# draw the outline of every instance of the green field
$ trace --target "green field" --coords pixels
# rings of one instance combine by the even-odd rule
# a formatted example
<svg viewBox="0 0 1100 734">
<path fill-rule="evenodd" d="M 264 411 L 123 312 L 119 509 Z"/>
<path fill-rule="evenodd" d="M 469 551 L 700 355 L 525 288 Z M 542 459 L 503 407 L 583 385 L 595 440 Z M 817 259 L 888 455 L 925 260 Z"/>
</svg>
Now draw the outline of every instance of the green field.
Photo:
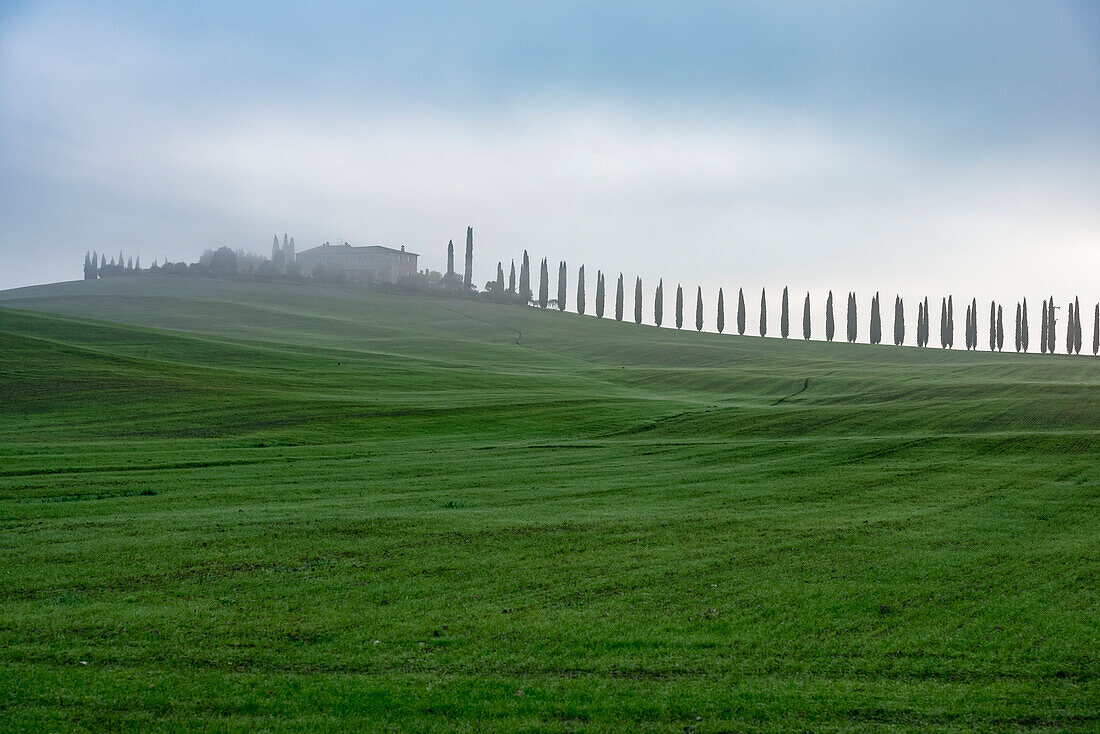
<svg viewBox="0 0 1100 734">
<path fill-rule="evenodd" d="M 474 301 L 425 299 L 340 288 L 130 277 L 0 292 L 0 729 L 28 731 L 119 728 L 576 731 L 1099 730 L 1100 711 L 1100 361 L 1082 358 L 1003 355 L 698 334 Z"/>
</svg>

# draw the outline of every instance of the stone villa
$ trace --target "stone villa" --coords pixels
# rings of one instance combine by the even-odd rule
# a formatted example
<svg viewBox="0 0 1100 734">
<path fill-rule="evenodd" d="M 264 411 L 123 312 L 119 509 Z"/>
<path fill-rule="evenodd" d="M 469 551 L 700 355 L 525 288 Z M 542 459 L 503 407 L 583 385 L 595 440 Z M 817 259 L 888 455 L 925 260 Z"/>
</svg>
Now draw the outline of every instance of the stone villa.
<svg viewBox="0 0 1100 734">
<path fill-rule="evenodd" d="M 346 279 L 354 281 L 396 283 L 403 278 L 417 274 L 417 254 L 406 251 L 403 245 L 399 250 L 383 246 L 352 246 L 348 243 L 334 245 L 327 243 L 297 253 L 295 259 L 302 275 L 311 275 L 317 265 L 342 273 Z"/>
</svg>

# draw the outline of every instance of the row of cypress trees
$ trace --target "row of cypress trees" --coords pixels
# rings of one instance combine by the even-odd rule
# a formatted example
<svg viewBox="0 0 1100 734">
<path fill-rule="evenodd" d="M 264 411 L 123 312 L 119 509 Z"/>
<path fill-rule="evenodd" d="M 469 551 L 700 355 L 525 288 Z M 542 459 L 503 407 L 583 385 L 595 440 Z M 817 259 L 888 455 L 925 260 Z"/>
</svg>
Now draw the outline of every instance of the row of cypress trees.
<svg viewBox="0 0 1100 734">
<path fill-rule="evenodd" d="M 541 308 L 554 307 L 565 312 L 568 298 L 568 273 L 565 261 L 559 262 L 556 299 L 549 299 L 549 270 L 547 260 L 542 259 L 537 300 L 530 289 L 530 263 L 526 250 L 521 261 L 518 291 L 514 260 L 508 282 L 508 291 Z M 1066 353 L 1079 354 L 1082 346 L 1082 320 L 1079 298 L 1069 305 L 1065 344 Z M 1003 351 L 1005 337 L 1003 304 L 992 302 L 989 311 L 988 344 L 990 351 Z M 939 338 L 940 348 L 953 349 L 955 329 L 953 296 L 941 300 Z M 1055 305 L 1052 297 L 1043 301 L 1041 353 L 1055 353 Z M 1020 353 L 1029 351 L 1028 305 L 1026 299 L 1016 304 L 1014 349 Z M 965 349 L 979 349 L 979 311 L 976 298 L 967 305 L 964 327 Z M 926 296 L 918 304 L 915 333 L 917 347 L 927 347 L 931 341 L 929 300 Z M 870 303 L 869 340 L 871 344 L 881 344 L 883 328 L 880 294 L 875 292 Z M 858 304 L 856 292 L 848 292 L 845 315 L 846 341 L 856 342 L 858 334 Z M 897 347 L 905 343 L 906 325 L 904 300 L 897 294 L 894 305 L 892 341 Z M 605 273 L 596 271 L 595 316 L 604 318 L 607 298 Z M 780 308 L 780 337 L 790 337 L 790 295 L 786 286 L 782 292 Z M 825 340 L 832 342 L 836 335 L 834 296 L 831 290 L 826 298 L 825 321 Z M 653 303 L 653 323 L 659 327 L 664 323 L 664 287 L 662 278 L 656 286 Z M 622 321 L 625 315 L 625 284 L 620 272 L 615 286 L 614 319 Z M 736 332 L 745 335 L 747 314 L 743 289 L 738 289 L 735 318 Z M 643 284 L 639 276 L 634 283 L 633 322 L 640 324 L 643 320 Z M 803 301 L 802 318 L 802 338 L 808 340 L 812 337 L 811 296 L 807 291 Z M 576 313 L 585 315 L 585 271 L 582 265 L 577 276 Z M 675 328 L 682 329 L 685 321 L 683 286 L 677 285 L 675 296 Z M 716 328 L 722 334 L 726 328 L 724 290 L 720 288 L 717 297 Z M 695 329 L 701 331 L 704 324 L 704 306 L 701 287 L 697 287 L 695 309 Z M 766 337 L 768 330 L 766 289 L 761 289 L 759 334 Z M 1100 303 L 1094 309 L 1093 354 L 1100 352 Z M 498 284 L 504 288 L 503 263 L 498 263 Z"/>
</svg>

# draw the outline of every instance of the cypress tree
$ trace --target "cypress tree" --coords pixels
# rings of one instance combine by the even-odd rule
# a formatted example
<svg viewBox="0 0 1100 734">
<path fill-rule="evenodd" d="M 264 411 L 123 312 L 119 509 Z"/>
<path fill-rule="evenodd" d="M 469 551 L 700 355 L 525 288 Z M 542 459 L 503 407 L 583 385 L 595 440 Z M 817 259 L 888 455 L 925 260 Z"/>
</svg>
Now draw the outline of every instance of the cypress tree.
<svg viewBox="0 0 1100 734">
<path fill-rule="evenodd" d="M 803 317 L 803 332 L 804 340 L 809 340 L 811 336 L 811 314 L 810 293 L 807 291 L 804 302 Z"/>
<path fill-rule="evenodd" d="M 1093 352 L 1094 356 L 1100 353 L 1100 302 L 1095 307 L 1094 314 Z"/>
<path fill-rule="evenodd" d="M 1066 354 L 1073 354 L 1074 339 L 1074 305 L 1072 302 L 1067 305 L 1067 314 L 1068 316 L 1066 332 Z"/>
<path fill-rule="evenodd" d="M 997 311 L 997 324 L 996 329 L 997 351 L 999 352 L 1003 350 L 1004 335 L 1003 322 L 1003 308 L 998 304 Z"/>
<path fill-rule="evenodd" d="M 701 286 L 697 286 L 697 291 L 696 325 L 697 331 L 701 331 L 703 326 L 703 301 L 701 291 Z"/>
<path fill-rule="evenodd" d="M 829 343 L 833 341 L 835 334 L 834 305 L 833 302 L 833 293 L 830 289 L 828 293 L 826 305 L 826 316 L 825 329 L 826 339 Z"/>
<path fill-rule="evenodd" d="M 926 295 L 923 300 L 924 310 L 923 346 L 927 347 L 930 340 L 930 305 Z"/>
<path fill-rule="evenodd" d="M 513 295 L 516 294 L 517 281 L 516 280 L 516 271 L 514 259 L 512 259 L 511 264 L 508 283 L 508 292 Z"/>
<path fill-rule="evenodd" d="M 1028 352 L 1029 342 L 1028 310 L 1026 298 L 1024 298 L 1022 302 L 1021 313 L 1021 348 L 1024 353 Z"/>
<path fill-rule="evenodd" d="M 521 266 L 519 286 L 520 290 L 519 295 L 522 302 L 525 306 L 530 303 L 532 296 L 532 292 L 530 284 L 530 268 L 528 252 L 524 250 Z"/>
<path fill-rule="evenodd" d="M 1041 353 L 1045 355 L 1047 351 L 1048 339 L 1047 333 L 1049 325 L 1048 312 L 1048 304 L 1045 298 L 1042 305 L 1041 324 L 1041 333 L 1040 337 L 1041 347 Z"/>
<path fill-rule="evenodd" d="M 620 272 L 617 283 L 615 311 L 615 316 L 616 320 L 621 322 L 623 318 L 624 300 L 624 291 L 623 276 Z"/>
<path fill-rule="evenodd" d="M 449 240 L 447 248 L 447 269 L 446 276 L 450 278 L 455 276 L 454 268 L 454 251 L 453 240 Z M 278 245 L 276 236 L 275 247 L 277 248 Z"/>
<path fill-rule="evenodd" d="M 140 255 L 139 255 L 135 257 L 134 264 L 134 268 L 137 272 L 141 270 L 140 263 Z M 293 237 L 292 239 L 291 237 L 292 241 L 293 243 Z"/>
<path fill-rule="evenodd" d="M 578 272 L 578 281 L 576 306 L 578 315 L 584 315 L 586 304 L 585 281 L 585 270 L 584 265 L 580 265 Z"/>
<path fill-rule="evenodd" d="M 852 344 L 856 341 L 858 333 L 857 318 L 857 310 L 856 297 L 854 292 L 850 292 L 848 297 L 847 320 L 847 341 Z"/>
<path fill-rule="evenodd" d="M 736 317 L 738 335 L 744 335 L 746 324 L 746 312 L 743 289 L 739 288 L 737 310 Z"/>
<path fill-rule="evenodd" d="M 1074 331 L 1074 350 L 1075 354 L 1079 354 L 1082 346 L 1082 324 L 1079 298 L 1075 296 L 1074 309 L 1075 318 Z"/>
<path fill-rule="evenodd" d="M 947 344 L 949 348 L 953 348 L 954 340 L 954 334 L 953 303 L 953 298 L 950 294 L 948 297 L 947 314 Z"/>
<path fill-rule="evenodd" d="M 990 351 L 994 351 L 996 342 L 996 321 L 997 307 L 995 302 L 991 302 L 990 315 L 989 337 Z M 1019 339 L 1018 335 L 1019 329 L 1019 325 L 1017 322 L 1017 343 Z"/>
<path fill-rule="evenodd" d="M 675 324 L 677 329 L 681 329 L 683 322 L 683 299 L 682 286 L 678 284 L 676 293 L 675 306 Z"/>
<path fill-rule="evenodd" d="M 567 305 L 566 301 L 567 297 L 567 267 L 565 261 L 561 261 L 559 265 L 558 277 L 557 300 L 557 306 L 560 311 L 565 311 Z"/>
<path fill-rule="evenodd" d="M 762 289 L 760 305 L 759 332 L 761 337 L 765 337 L 767 332 L 767 318 L 766 295 L 766 290 Z"/>
<path fill-rule="evenodd" d="M 1018 354 L 1022 348 L 1021 330 L 1022 322 L 1022 314 L 1021 305 L 1018 301 L 1016 310 L 1015 327 L 1015 350 Z"/>
<path fill-rule="evenodd" d="M 870 330 L 870 342 L 876 345 L 881 343 L 881 324 L 880 297 L 877 291 L 872 300 L 871 307 Z"/>
<path fill-rule="evenodd" d="M 724 331 L 725 320 L 724 313 L 724 296 L 722 288 L 720 287 L 717 304 L 717 316 L 716 323 L 717 329 L 720 334 Z"/>
<path fill-rule="evenodd" d="M 1056 316 L 1053 295 L 1049 300 L 1048 315 L 1049 323 L 1047 331 L 1048 342 L 1047 349 L 1050 354 L 1055 354 L 1056 336 Z"/>
<path fill-rule="evenodd" d="M 903 302 L 899 294 L 896 296 L 894 322 L 894 342 L 896 346 L 900 346 L 904 344 L 905 333 L 904 310 Z"/>
<path fill-rule="evenodd" d="M 780 321 L 781 337 L 785 340 L 789 334 L 789 305 L 788 288 L 785 286 L 783 290 L 781 301 L 781 317 Z"/>
<path fill-rule="evenodd" d="M 641 324 L 642 320 L 642 312 L 643 306 L 642 301 L 643 297 L 642 292 L 642 282 L 640 277 L 636 277 L 634 316 L 634 320 L 636 324 Z"/>
<path fill-rule="evenodd" d="M 654 321 L 657 327 L 661 327 L 663 320 L 663 277 L 659 282 L 655 292 L 654 305 Z"/>
<path fill-rule="evenodd" d="M 539 299 L 538 303 L 540 308 L 544 309 L 547 307 L 549 298 L 548 293 L 548 267 L 546 258 L 543 258 L 541 262 L 539 292 Z"/>
<path fill-rule="evenodd" d="M 948 316 L 946 299 L 943 299 L 941 306 L 941 332 L 940 336 L 941 342 L 941 348 L 947 349 L 948 345 L 947 328 L 948 330 Z"/>
<path fill-rule="evenodd" d="M 923 346 L 923 334 L 924 312 L 923 303 L 918 299 L 918 309 L 916 329 L 916 340 L 918 348 Z"/>
<path fill-rule="evenodd" d="M 470 290 L 472 287 L 472 274 L 473 252 L 473 234 L 472 227 L 468 227 L 466 238 L 465 266 L 464 281 L 463 281 L 465 290 Z"/>
<path fill-rule="evenodd" d="M 498 261 L 496 283 L 496 289 L 498 294 L 504 293 L 504 274 L 502 266 L 502 262 Z"/>
<path fill-rule="evenodd" d="M 603 318 L 605 311 L 605 280 L 603 272 L 599 270 L 597 272 L 596 295 L 596 300 L 595 305 L 597 318 Z"/>
</svg>

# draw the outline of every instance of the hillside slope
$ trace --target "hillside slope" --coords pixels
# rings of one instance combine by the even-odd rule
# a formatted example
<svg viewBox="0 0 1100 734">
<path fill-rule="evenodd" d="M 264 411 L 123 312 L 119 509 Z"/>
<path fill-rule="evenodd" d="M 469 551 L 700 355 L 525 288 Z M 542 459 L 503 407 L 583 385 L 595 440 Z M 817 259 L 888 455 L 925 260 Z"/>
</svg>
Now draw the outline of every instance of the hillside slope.
<svg viewBox="0 0 1100 734">
<path fill-rule="evenodd" d="M 1100 487 L 1100 363 L 1090 359 L 954 352 L 698 334 L 492 304 L 317 287 L 121 277 L 0 292 L 0 512 L 4 526 L 0 654 L 5 719 L 16 729 L 126 726 L 279 728 L 768 730 L 1018 728 L 1092 729 L 1098 726 Z"/>
</svg>

